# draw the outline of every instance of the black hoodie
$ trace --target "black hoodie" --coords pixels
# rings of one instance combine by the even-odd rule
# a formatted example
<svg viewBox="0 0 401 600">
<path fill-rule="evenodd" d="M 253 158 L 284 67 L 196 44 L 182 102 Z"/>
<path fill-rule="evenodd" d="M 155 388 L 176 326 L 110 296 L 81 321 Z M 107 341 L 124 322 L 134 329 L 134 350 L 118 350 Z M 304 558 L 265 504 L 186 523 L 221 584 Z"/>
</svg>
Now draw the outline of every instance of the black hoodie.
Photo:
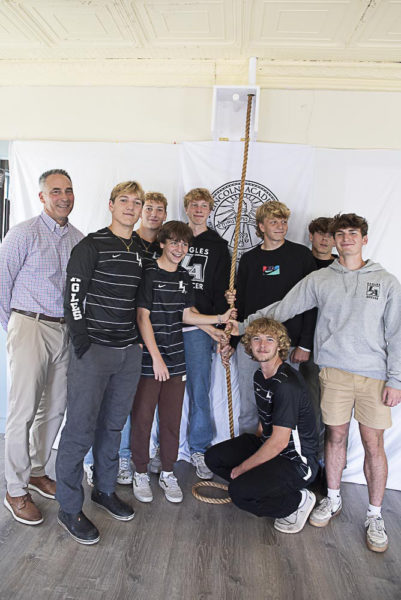
<svg viewBox="0 0 401 600">
<path fill-rule="evenodd" d="M 228 307 L 223 293 L 228 289 L 230 266 L 231 261 L 227 242 L 213 230 L 209 229 L 193 238 L 190 242 L 188 253 L 181 262 L 182 266 L 187 269 L 191 277 L 195 293 L 195 307 L 203 314 L 211 315 L 224 313 Z"/>
</svg>

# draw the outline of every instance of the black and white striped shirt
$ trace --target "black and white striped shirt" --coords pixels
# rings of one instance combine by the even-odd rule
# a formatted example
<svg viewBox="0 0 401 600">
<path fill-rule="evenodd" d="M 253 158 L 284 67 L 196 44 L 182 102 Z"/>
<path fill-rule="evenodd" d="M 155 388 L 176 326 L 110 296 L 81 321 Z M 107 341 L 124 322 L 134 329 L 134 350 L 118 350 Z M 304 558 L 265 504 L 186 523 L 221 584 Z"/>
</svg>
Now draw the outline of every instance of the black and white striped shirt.
<svg viewBox="0 0 401 600">
<path fill-rule="evenodd" d="M 136 322 L 136 296 L 142 273 L 142 257 L 136 249 L 127 250 L 123 242 L 108 229 L 104 228 L 87 236 L 73 250 L 67 268 L 67 287 L 65 299 L 65 315 L 74 347 L 79 355 L 79 350 L 93 343 L 119 348 L 123 348 L 138 342 L 138 334 Z"/>
<path fill-rule="evenodd" d="M 150 310 L 150 318 L 156 342 L 162 357 L 169 371 L 170 377 L 185 374 L 186 370 L 182 326 L 183 309 L 194 306 L 194 294 L 191 279 L 188 273 L 183 267 L 179 266 L 175 272 L 170 272 L 160 268 L 155 260 L 153 263 L 146 265 L 137 298 L 137 306 Z M 154 377 L 152 357 L 144 345 L 142 364 L 142 376 Z"/>
<path fill-rule="evenodd" d="M 265 441 L 271 437 L 274 425 L 291 429 L 290 439 L 287 447 L 280 452 L 280 456 L 304 465 L 306 475 L 308 471 L 307 467 L 309 458 L 315 461 L 318 449 L 318 442 L 315 417 L 306 386 L 301 376 L 287 363 L 282 363 L 273 377 L 265 379 L 261 369 L 256 370 L 254 377 L 254 384 L 255 398 L 263 431 L 261 440 Z"/>
</svg>

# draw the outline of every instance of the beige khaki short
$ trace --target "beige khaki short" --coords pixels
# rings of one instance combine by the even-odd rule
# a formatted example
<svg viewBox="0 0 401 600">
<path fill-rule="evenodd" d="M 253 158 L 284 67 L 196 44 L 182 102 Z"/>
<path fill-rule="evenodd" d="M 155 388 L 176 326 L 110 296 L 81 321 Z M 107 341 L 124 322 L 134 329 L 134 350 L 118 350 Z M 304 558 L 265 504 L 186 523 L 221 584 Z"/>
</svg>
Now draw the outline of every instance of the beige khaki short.
<svg viewBox="0 0 401 600">
<path fill-rule="evenodd" d="M 322 368 L 319 375 L 321 390 L 321 407 L 323 422 L 327 425 L 337 426 L 347 423 L 351 420 L 352 410 L 354 408 L 354 417 L 360 423 L 366 426 L 377 429 L 386 429 L 392 426 L 390 407 L 383 405 L 382 398 L 385 381 L 375 379 L 333 368 Z"/>
</svg>

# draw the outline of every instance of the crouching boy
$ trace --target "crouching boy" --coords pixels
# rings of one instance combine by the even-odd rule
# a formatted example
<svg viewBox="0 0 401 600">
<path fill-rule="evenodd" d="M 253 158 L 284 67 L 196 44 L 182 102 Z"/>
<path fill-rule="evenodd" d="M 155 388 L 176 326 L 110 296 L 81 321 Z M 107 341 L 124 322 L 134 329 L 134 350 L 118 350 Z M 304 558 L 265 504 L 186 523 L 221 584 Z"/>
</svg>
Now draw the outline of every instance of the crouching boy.
<svg viewBox="0 0 401 600">
<path fill-rule="evenodd" d="M 229 482 L 229 493 L 233 502 L 240 508 L 256 515 L 275 518 L 274 527 L 283 533 L 296 533 L 301 531 L 316 501 L 315 495 L 305 487 L 314 480 L 318 470 L 317 453 L 317 433 L 314 414 L 305 383 L 297 371 L 285 362 L 291 344 L 286 329 L 281 323 L 264 317 L 254 321 L 248 326 L 242 339 L 246 353 L 259 363 L 259 368 L 254 375 L 254 391 L 259 417 L 259 428 L 256 434 L 245 433 L 236 438 L 225 441 L 208 449 L 205 455 L 205 462 L 212 471 Z"/>
</svg>

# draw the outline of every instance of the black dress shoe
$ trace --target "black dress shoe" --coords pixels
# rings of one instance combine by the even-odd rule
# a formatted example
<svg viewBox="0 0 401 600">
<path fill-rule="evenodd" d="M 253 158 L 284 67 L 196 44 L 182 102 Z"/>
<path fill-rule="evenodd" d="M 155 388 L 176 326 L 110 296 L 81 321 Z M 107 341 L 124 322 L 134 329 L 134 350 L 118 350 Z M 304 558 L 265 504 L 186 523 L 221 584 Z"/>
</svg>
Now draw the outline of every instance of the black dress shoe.
<svg viewBox="0 0 401 600">
<path fill-rule="evenodd" d="M 81 512 L 75 514 L 64 512 L 60 507 L 58 515 L 58 523 L 78 542 L 82 544 L 89 545 L 96 544 L 100 538 L 99 531 L 91 521 Z"/>
<path fill-rule="evenodd" d="M 94 489 L 91 495 L 91 500 L 101 508 L 107 511 L 110 515 L 119 520 L 126 521 L 132 520 L 135 515 L 133 508 L 128 504 L 122 501 L 114 492 L 110 493 L 107 493 Z"/>
</svg>

